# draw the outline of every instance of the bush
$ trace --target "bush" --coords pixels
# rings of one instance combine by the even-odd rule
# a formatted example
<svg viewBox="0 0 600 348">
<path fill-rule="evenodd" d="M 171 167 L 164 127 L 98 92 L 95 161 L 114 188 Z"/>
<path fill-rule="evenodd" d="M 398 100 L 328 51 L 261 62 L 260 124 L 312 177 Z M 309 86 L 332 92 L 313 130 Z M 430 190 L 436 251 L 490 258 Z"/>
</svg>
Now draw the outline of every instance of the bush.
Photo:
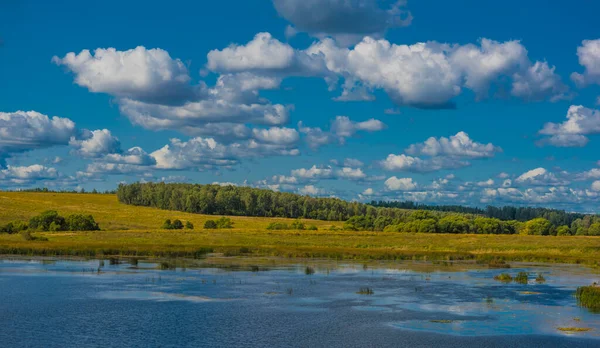
<svg viewBox="0 0 600 348">
<path fill-rule="evenodd" d="M 14 221 L 16 222 L 10 222 L 4 226 L 0 226 L 0 233 L 6 233 L 10 234 L 17 233 L 21 231 L 29 229 L 27 223 L 19 221 Z"/>
<path fill-rule="evenodd" d="M 188 229 L 194 229 L 194 225 L 189 221 L 187 221 L 185 225 L 185 228 Z"/>
<path fill-rule="evenodd" d="M 267 226 L 267 230 L 289 230 L 290 228 L 290 226 L 285 223 L 281 222 L 272 222 Z"/>
<path fill-rule="evenodd" d="M 172 229 L 173 227 L 172 228 L 172 223 L 170 219 L 169 219 L 165 220 L 165 221 L 162 226 L 162 229 Z"/>
<path fill-rule="evenodd" d="M 52 224 L 53 224 L 53 230 L 55 231 L 66 230 L 67 228 L 66 222 L 63 217 L 59 216 L 57 212 L 53 210 L 49 210 L 42 213 L 41 214 L 30 219 L 29 223 L 29 227 L 33 230 L 49 231 Z"/>
<path fill-rule="evenodd" d="M 183 229 L 184 227 L 183 222 L 178 219 L 177 219 L 173 221 L 172 225 L 172 229 Z"/>
<path fill-rule="evenodd" d="M 100 230 L 98 225 L 95 221 L 92 215 L 72 214 L 67 217 L 66 220 L 67 229 L 70 231 L 93 231 Z"/>
<path fill-rule="evenodd" d="M 315 231 L 318 230 L 317 226 L 315 225 L 309 225 L 307 228 L 307 230 Z"/>
<path fill-rule="evenodd" d="M 233 228 L 233 223 L 230 218 L 224 217 L 222 217 L 216 221 L 217 228 L 222 229 L 229 228 Z"/>
<path fill-rule="evenodd" d="M 296 220 L 291 224 L 291 228 L 295 230 L 303 230 L 305 229 L 305 225 L 299 220 Z"/>
<path fill-rule="evenodd" d="M 204 229 L 216 229 L 217 227 L 217 225 L 215 221 L 213 220 L 207 220 L 204 224 Z"/>
</svg>

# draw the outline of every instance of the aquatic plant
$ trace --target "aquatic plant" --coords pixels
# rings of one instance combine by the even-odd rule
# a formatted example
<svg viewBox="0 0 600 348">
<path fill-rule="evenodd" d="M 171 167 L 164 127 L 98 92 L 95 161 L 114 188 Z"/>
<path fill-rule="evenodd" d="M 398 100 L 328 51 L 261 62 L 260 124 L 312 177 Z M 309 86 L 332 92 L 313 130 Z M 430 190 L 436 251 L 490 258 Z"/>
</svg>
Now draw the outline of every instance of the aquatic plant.
<svg viewBox="0 0 600 348">
<path fill-rule="evenodd" d="M 540 273 L 539 273 L 535 280 L 538 283 L 544 283 L 546 280 L 544 276 Z"/>
<path fill-rule="evenodd" d="M 514 279 L 515 282 L 522 284 L 527 284 L 528 282 L 528 274 L 525 272 L 519 272 L 515 278 Z"/>
<path fill-rule="evenodd" d="M 511 275 L 507 273 L 504 273 L 494 276 L 494 280 L 500 281 L 503 282 L 511 282 L 513 279 Z"/>
<path fill-rule="evenodd" d="M 116 265 L 120 264 L 120 260 L 116 257 L 110 257 L 109 260 L 109 265 Z"/>
<path fill-rule="evenodd" d="M 292 294 L 293 296 L 293 288 L 288 288 L 287 290 L 286 288 L 286 293 L 291 296 Z"/>
<path fill-rule="evenodd" d="M 600 312 L 600 287 L 594 285 L 588 286 L 578 287 L 575 294 L 578 304 L 582 307 L 587 308 L 595 312 Z"/>
<path fill-rule="evenodd" d="M 305 274 L 307 275 L 311 275 L 315 273 L 315 272 L 314 268 L 313 268 L 309 266 L 308 265 L 305 269 Z"/>
<path fill-rule="evenodd" d="M 176 268 L 176 264 L 175 262 L 161 261 L 159 265 L 159 269 L 164 270 L 175 270 Z"/>
<path fill-rule="evenodd" d="M 584 332 L 591 331 L 592 329 L 592 328 L 574 327 L 558 327 L 557 330 L 565 332 Z"/>
<path fill-rule="evenodd" d="M 430 320 L 430 322 L 435 323 L 452 323 L 453 321 L 454 320 L 450 320 L 444 319 L 446 320 Z"/>
<path fill-rule="evenodd" d="M 357 293 L 357 294 L 364 295 L 373 295 L 374 293 L 373 289 L 368 287 L 361 287 Z"/>
<path fill-rule="evenodd" d="M 138 258 L 130 258 L 129 261 L 130 265 L 134 266 L 138 266 Z"/>
</svg>

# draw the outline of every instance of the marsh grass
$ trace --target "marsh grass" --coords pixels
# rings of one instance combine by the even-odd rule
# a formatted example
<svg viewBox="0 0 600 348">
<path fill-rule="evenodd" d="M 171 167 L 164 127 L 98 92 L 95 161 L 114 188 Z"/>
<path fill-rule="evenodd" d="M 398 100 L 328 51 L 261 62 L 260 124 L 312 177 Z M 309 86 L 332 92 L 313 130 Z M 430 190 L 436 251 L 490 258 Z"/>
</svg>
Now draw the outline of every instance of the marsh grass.
<svg viewBox="0 0 600 348">
<path fill-rule="evenodd" d="M 488 268 L 495 269 L 506 269 L 511 268 L 510 264 L 507 263 L 503 260 L 493 260 L 488 263 Z"/>
<path fill-rule="evenodd" d="M 588 286 L 578 287 L 575 294 L 578 304 L 582 307 L 587 308 L 596 313 L 600 312 L 600 287 L 592 285 L 593 286 Z"/>
<path fill-rule="evenodd" d="M 362 295 L 373 295 L 374 293 L 373 289 L 368 287 L 362 287 L 355 293 Z"/>
<path fill-rule="evenodd" d="M 558 327 L 557 330 L 565 332 L 587 332 L 592 330 L 592 328 L 574 327 Z"/>
<path fill-rule="evenodd" d="M 528 282 L 528 273 L 526 272 L 519 272 L 515 278 L 514 277 L 514 281 L 520 284 L 527 284 Z"/>
<path fill-rule="evenodd" d="M 547 280 L 546 279 L 540 272 L 535 279 L 536 282 L 539 283 L 543 283 Z"/>
<path fill-rule="evenodd" d="M 161 261 L 159 264 L 159 269 L 162 270 L 176 270 L 177 267 L 176 262 L 172 261 Z"/>
<path fill-rule="evenodd" d="M 307 266 L 305 269 L 305 274 L 307 275 L 311 275 L 315 273 L 315 271 L 313 267 Z"/>
<path fill-rule="evenodd" d="M 447 320 L 448 319 L 444 320 L 430 320 L 430 322 L 435 323 L 452 323 L 455 321 L 451 320 Z"/>
<path fill-rule="evenodd" d="M 494 276 L 494 280 L 495 280 L 508 283 L 509 281 L 510 283 L 513 279 L 513 278 L 510 274 L 506 273 L 504 273 Z"/>
</svg>

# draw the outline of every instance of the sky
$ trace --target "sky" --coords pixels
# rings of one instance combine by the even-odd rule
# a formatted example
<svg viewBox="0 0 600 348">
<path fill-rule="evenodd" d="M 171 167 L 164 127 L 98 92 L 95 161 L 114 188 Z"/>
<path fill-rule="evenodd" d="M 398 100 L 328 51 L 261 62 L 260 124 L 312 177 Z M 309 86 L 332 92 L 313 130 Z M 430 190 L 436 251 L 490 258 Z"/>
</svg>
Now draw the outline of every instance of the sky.
<svg viewBox="0 0 600 348">
<path fill-rule="evenodd" d="M 100 2 L 0 0 L 0 190 L 14 190 L 38 187 L 57 189 L 113 190 L 121 182 L 173 182 L 234 184 L 348 200 L 405 200 L 433 204 L 542 206 L 581 212 L 600 212 L 600 26 L 597 19 L 600 3 L 590 0 L 485 2 L 473 0 L 454 1 L 316 0 L 197 1 L 105 1 Z"/>
</svg>

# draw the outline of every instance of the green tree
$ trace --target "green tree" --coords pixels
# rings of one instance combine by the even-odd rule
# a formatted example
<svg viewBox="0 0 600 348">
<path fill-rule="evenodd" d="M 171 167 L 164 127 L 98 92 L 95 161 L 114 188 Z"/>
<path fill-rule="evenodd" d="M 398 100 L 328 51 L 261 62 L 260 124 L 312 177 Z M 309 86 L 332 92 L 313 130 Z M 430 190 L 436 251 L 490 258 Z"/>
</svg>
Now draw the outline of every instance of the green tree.
<svg viewBox="0 0 600 348">
<path fill-rule="evenodd" d="M 165 221 L 162 226 L 162 229 L 173 229 L 172 223 L 170 219 L 169 219 L 165 220 Z"/>
<path fill-rule="evenodd" d="M 570 236 L 571 234 L 571 232 L 568 226 L 564 225 L 556 228 L 556 232 L 557 236 Z"/>
<path fill-rule="evenodd" d="M 71 231 L 92 231 L 99 230 L 99 226 L 95 221 L 92 215 L 73 214 L 68 216 L 65 220 L 66 224 L 66 228 Z"/>
<path fill-rule="evenodd" d="M 588 229 L 588 235 L 593 236 L 600 236 L 600 223 L 596 222 L 597 223 L 592 223 Z"/>
<path fill-rule="evenodd" d="M 64 218 L 60 216 L 57 212 L 53 210 L 49 210 L 44 212 L 37 216 L 32 217 L 29 222 L 29 228 L 36 230 L 46 231 L 50 230 L 50 225 L 54 224 L 53 228 L 58 231 L 66 229 L 66 223 Z"/>
<path fill-rule="evenodd" d="M 188 229 L 194 229 L 194 225 L 189 221 L 187 221 L 185 225 L 185 228 Z"/>
<path fill-rule="evenodd" d="M 172 229 L 183 229 L 184 227 L 184 226 L 181 220 L 177 219 L 175 219 L 172 224 Z"/>
<path fill-rule="evenodd" d="M 552 227 L 552 224 L 547 219 L 543 218 L 536 218 L 526 222 L 522 232 L 522 234 L 529 235 L 549 235 Z"/>
</svg>

